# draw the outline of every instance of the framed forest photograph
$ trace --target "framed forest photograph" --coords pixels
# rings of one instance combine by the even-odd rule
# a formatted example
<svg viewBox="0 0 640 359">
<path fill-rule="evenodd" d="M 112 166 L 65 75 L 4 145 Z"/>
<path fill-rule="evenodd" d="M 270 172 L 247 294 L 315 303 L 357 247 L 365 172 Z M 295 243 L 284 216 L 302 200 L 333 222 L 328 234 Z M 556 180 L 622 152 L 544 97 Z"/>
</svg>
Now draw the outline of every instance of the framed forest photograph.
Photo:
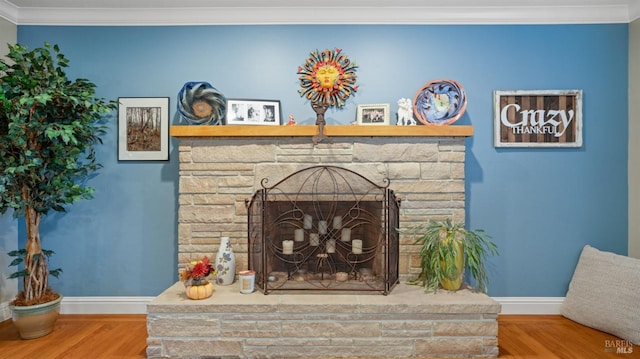
<svg viewBox="0 0 640 359">
<path fill-rule="evenodd" d="M 119 105 L 118 112 L 118 161 L 134 161 L 138 160 L 151 161 L 169 161 L 169 97 L 163 97 L 143 98 L 125 97 L 118 98 Z"/>
</svg>

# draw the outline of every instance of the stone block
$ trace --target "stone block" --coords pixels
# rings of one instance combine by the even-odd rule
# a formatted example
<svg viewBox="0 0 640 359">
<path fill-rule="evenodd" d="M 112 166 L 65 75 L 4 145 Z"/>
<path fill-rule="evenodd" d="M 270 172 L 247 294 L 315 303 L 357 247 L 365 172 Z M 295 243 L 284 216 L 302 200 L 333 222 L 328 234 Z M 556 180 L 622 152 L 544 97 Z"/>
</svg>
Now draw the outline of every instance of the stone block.
<svg viewBox="0 0 640 359">
<path fill-rule="evenodd" d="M 254 184 L 253 176 L 227 176 L 223 177 L 218 177 L 218 185 L 222 187 L 250 187 Z"/>
<path fill-rule="evenodd" d="M 446 162 L 426 162 L 420 164 L 420 178 L 424 180 L 444 179 L 448 179 L 452 178 L 451 173 L 451 164 Z"/>
<path fill-rule="evenodd" d="M 218 357 L 231 356 L 242 357 L 242 340 L 234 340 L 220 339 L 218 338 L 206 340 L 202 339 L 186 339 L 167 339 L 163 341 L 164 345 L 164 355 L 173 356 L 181 358 L 202 357 L 209 357 L 213 354 Z"/>
<path fill-rule="evenodd" d="M 205 176 L 195 177 L 181 176 L 179 184 L 179 194 L 198 193 L 216 193 L 218 186 L 217 178 L 215 177 Z"/>
<path fill-rule="evenodd" d="M 420 163 L 414 162 L 401 162 L 395 163 L 388 163 L 388 169 L 389 177 L 392 182 L 397 179 L 420 179 Z"/>
<path fill-rule="evenodd" d="M 438 147 L 436 142 L 428 143 L 369 143 L 360 142 L 354 143 L 353 150 L 353 162 L 370 162 L 374 161 L 387 162 L 434 162 L 438 160 Z"/>
<path fill-rule="evenodd" d="M 465 152 L 440 152 L 438 155 L 438 160 L 441 162 L 455 162 L 464 163 L 465 159 Z"/>
<path fill-rule="evenodd" d="M 147 317 L 147 328 L 149 337 L 164 337 L 171 336 L 177 332 L 182 336 L 191 337 L 207 337 L 218 336 L 220 332 L 218 323 L 218 319 L 210 315 L 202 315 L 184 316 L 178 320 L 173 316 L 151 315 Z"/>
<path fill-rule="evenodd" d="M 460 179 L 464 180 L 465 178 L 465 169 L 464 162 L 460 163 L 451 163 L 451 178 L 456 179 Z"/>
<path fill-rule="evenodd" d="M 399 358 L 412 356 L 413 347 L 408 345 L 406 346 L 356 346 L 334 347 L 330 351 L 327 347 L 317 346 L 306 346 L 302 348 L 297 346 L 284 345 L 282 346 L 270 346 L 266 348 L 266 353 L 268 358 L 326 358 L 335 356 L 350 358 Z M 339 353 L 337 356 L 335 353 Z"/>
<path fill-rule="evenodd" d="M 458 192 L 463 193 L 465 190 L 464 185 L 464 181 L 460 180 L 432 180 L 430 181 L 398 181 L 394 182 L 393 188 L 396 192 L 407 193 L 447 193 Z"/>
<path fill-rule="evenodd" d="M 320 335 L 330 338 L 359 337 L 378 337 L 381 333 L 379 323 L 363 322 L 311 322 L 307 321 L 303 322 L 296 322 L 284 321 L 282 324 L 282 335 L 285 337 L 299 338 L 300 337 L 312 337 Z"/>
<path fill-rule="evenodd" d="M 432 337 L 434 338 L 422 339 L 417 339 L 415 346 L 415 354 L 418 356 L 427 357 L 450 356 L 468 357 L 479 356 L 483 355 L 483 343 L 481 338 L 442 338 Z"/>
<path fill-rule="evenodd" d="M 498 325 L 496 321 L 472 321 L 468 322 L 435 322 L 433 327 L 434 331 L 434 336 L 451 336 L 449 337 L 458 336 L 497 336 L 498 332 Z"/>
<path fill-rule="evenodd" d="M 146 357 L 147 359 L 160 358 L 162 357 L 162 348 L 158 346 L 150 346 L 148 345 L 146 349 Z"/>
<path fill-rule="evenodd" d="M 233 221 L 235 214 L 235 207 L 231 205 L 194 205 L 192 206 L 181 206 L 178 212 L 179 222 L 184 224 L 185 223 L 229 222 Z"/>
<path fill-rule="evenodd" d="M 233 142 L 232 144 L 227 145 L 220 141 L 220 144 L 214 143 L 207 145 L 203 143 L 201 146 L 194 146 L 192 149 L 192 154 L 191 158 L 194 163 L 200 162 L 223 163 L 249 163 L 272 162 L 276 161 L 276 148 L 275 144 L 260 144 L 242 143 L 242 141 Z"/>
<path fill-rule="evenodd" d="M 192 160 L 191 156 L 191 152 L 186 152 L 180 151 L 178 157 L 179 157 L 180 167 L 182 169 L 184 165 L 185 165 L 191 162 Z"/>
<path fill-rule="evenodd" d="M 204 193 L 201 194 L 196 194 L 192 195 L 192 204 L 196 205 L 217 204 L 225 204 L 223 205 L 232 204 L 236 204 L 236 196 L 232 194 L 224 194 Z"/>
</svg>

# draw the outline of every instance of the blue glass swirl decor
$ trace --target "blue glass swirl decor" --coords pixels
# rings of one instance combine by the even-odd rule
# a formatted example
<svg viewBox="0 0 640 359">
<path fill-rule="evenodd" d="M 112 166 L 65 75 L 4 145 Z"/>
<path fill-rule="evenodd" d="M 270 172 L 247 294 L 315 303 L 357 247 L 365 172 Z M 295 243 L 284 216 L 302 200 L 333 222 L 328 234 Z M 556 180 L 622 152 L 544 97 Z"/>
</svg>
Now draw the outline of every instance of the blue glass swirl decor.
<svg viewBox="0 0 640 359">
<path fill-rule="evenodd" d="M 207 82 L 186 82 L 178 94 L 177 110 L 180 114 L 183 121 L 191 125 L 221 125 L 226 113 L 226 99 L 224 95 Z"/>
<path fill-rule="evenodd" d="M 465 113 L 467 101 L 465 91 L 461 84 L 453 80 L 438 79 L 427 83 L 416 93 L 414 100 L 414 114 L 419 121 L 426 125 L 448 125 L 459 119 Z"/>
</svg>

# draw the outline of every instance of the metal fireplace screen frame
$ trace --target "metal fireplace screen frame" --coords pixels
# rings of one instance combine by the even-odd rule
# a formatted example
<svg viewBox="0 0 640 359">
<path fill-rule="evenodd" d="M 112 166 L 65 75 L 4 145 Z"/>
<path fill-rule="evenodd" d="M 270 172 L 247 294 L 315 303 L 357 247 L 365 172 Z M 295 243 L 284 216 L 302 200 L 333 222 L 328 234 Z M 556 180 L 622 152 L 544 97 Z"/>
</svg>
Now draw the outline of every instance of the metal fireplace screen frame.
<svg viewBox="0 0 640 359">
<path fill-rule="evenodd" d="M 387 295 L 399 280 L 399 203 L 385 178 L 384 185 L 380 186 L 352 170 L 334 166 L 314 166 L 295 172 L 272 186 L 266 186 L 268 179 L 262 179 L 262 188 L 256 192 L 248 203 L 248 234 L 249 268 L 256 272 L 256 287 L 265 294 L 275 291 L 294 291 L 305 290 L 350 292 L 369 291 Z"/>
</svg>

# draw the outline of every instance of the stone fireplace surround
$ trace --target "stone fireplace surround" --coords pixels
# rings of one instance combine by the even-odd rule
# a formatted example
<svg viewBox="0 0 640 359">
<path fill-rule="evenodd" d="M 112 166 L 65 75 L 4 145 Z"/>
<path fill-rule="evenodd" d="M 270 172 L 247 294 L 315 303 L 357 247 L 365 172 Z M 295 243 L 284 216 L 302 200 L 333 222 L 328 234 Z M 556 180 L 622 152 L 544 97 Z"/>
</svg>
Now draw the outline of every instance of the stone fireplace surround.
<svg viewBox="0 0 640 359">
<path fill-rule="evenodd" d="M 403 283 L 419 271 L 418 246 L 409 238 L 400 238 L 400 283 L 388 296 L 359 294 L 240 294 L 236 283 L 227 287 L 217 286 L 213 297 L 200 301 L 187 300 L 181 283 L 176 283 L 148 305 L 148 358 L 218 358 L 343 357 L 498 357 L 497 321 L 500 305 L 487 296 L 467 289 L 452 293 L 424 294 L 420 288 Z M 181 268 L 187 260 L 216 253 L 220 236 L 229 236 L 236 255 L 238 271 L 247 268 L 247 220 L 246 201 L 258 188 L 263 177 L 274 183 L 301 168 L 322 164 L 349 168 L 377 183 L 388 177 L 392 189 L 401 200 L 400 215 L 401 228 L 433 218 L 451 218 L 461 222 L 465 216 L 465 180 L 464 175 L 465 139 L 473 134 L 472 126 L 326 126 L 325 131 L 333 142 L 314 145 L 311 140 L 317 126 L 172 126 L 171 135 L 179 139 L 180 170 L 178 228 L 178 261 Z"/>
</svg>

